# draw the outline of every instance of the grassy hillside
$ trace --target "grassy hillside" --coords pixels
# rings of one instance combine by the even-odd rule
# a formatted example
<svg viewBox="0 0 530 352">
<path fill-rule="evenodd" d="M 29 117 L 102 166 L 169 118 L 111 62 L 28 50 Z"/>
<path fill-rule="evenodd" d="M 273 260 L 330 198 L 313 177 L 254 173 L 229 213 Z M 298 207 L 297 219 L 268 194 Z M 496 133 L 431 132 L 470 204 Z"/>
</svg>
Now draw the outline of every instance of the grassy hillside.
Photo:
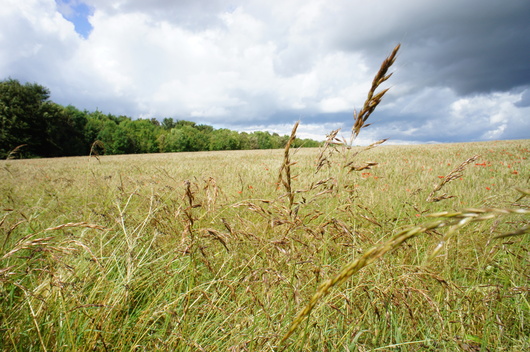
<svg viewBox="0 0 530 352">
<path fill-rule="evenodd" d="M 348 148 L 272 150 L 165 154 L 0 161 L 0 349 L 7 351 L 49 350 L 107 351 L 268 351 L 284 349 L 298 351 L 441 351 L 518 351 L 530 349 L 530 271 L 529 202 L 530 140 L 461 144 Z"/>
</svg>

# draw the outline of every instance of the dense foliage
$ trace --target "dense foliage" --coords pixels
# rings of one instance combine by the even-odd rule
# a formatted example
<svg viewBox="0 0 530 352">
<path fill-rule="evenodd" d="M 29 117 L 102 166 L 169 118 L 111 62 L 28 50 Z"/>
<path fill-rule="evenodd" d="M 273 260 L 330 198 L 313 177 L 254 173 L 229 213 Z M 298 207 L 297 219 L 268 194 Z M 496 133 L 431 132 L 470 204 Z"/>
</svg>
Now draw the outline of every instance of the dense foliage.
<svg viewBox="0 0 530 352">
<path fill-rule="evenodd" d="M 276 149 L 284 147 L 289 137 L 267 132 L 258 131 L 250 133 L 219 129 L 189 121 L 164 118 L 161 122 L 155 118 L 149 119 L 135 119 L 125 116 L 116 116 L 98 111 L 93 112 L 81 111 L 73 106 L 62 106 L 50 101 L 50 92 L 47 88 L 35 83 L 21 83 L 14 79 L 0 80 L 0 158 L 6 158 L 15 148 L 24 145 L 17 154 L 28 157 L 49 157 L 83 155 L 89 154 L 96 140 L 99 154 L 124 154 L 216 150 Z M 296 139 L 295 146 L 313 147 L 318 146 L 318 142 L 308 139 Z"/>
</svg>

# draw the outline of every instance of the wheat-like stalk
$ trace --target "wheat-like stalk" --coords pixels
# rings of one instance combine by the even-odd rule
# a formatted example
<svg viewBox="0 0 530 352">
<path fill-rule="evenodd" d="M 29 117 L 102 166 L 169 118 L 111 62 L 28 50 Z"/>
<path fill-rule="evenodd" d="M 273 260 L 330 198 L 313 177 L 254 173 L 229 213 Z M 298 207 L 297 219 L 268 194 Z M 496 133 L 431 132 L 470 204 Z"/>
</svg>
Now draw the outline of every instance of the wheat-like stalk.
<svg viewBox="0 0 530 352">
<path fill-rule="evenodd" d="M 292 181 L 293 177 L 291 174 L 291 166 L 297 162 L 291 162 L 290 157 L 290 148 L 296 137 L 296 132 L 299 125 L 299 121 L 297 121 L 293 127 L 290 137 L 285 147 L 284 152 L 284 160 L 280 169 L 277 183 L 282 184 L 287 192 L 287 194 L 289 201 L 289 208 L 290 212 L 294 203 L 294 192 L 292 188 Z"/>
<path fill-rule="evenodd" d="M 370 169 L 372 165 L 373 166 L 377 165 L 379 163 L 371 162 L 367 162 L 366 161 L 364 165 L 353 165 L 354 161 L 350 161 L 344 165 L 344 168 L 349 168 L 348 172 L 357 171 L 361 171 L 366 169 Z M 382 144 L 388 140 L 386 139 L 382 139 L 365 147 L 358 151 L 352 154 L 351 157 L 352 159 L 361 153 L 374 148 Z"/>
<path fill-rule="evenodd" d="M 397 53 L 400 47 L 399 43 L 382 63 L 379 70 L 374 77 L 372 84 L 365 101 L 363 107 L 360 112 L 354 111 L 354 123 L 352 127 L 352 132 L 349 143 L 344 139 L 342 140 L 336 137 L 340 129 L 335 130 L 328 134 L 325 142 L 321 150 L 317 159 L 316 174 L 324 165 L 331 166 L 329 158 L 335 149 L 330 149 L 331 146 L 340 145 L 347 147 L 346 149 L 350 149 L 362 128 L 370 126 L 366 122 L 372 113 L 381 101 L 383 97 L 389 89 L 388 88 L 376 94 L 376 92 L 380 85 L 391 77 L 392 73 L 387 72 L 395 62 Z M 385 142 L 388 139 L 383 139 L 370 145 L 363 150 L 354 153 L 350 157 L 351 160 L 360 153 L 373 148 Z M 344 168 L 350 168 L 349 172 L 357 170 L 359 168 L 352 165 L 353 161 L 345 162 Z"/>
<path fill-rule="evenodd" d="M 99 140 L 97 140 L 92 143 L 90 151 L 89 156 L 90 157 L 94 156 L 98 161 L 99 162 L 100 162 L 99 155 L 100 157 L 99 150 L 105 151 L 105 147 L 103 142 Z"/>
<path fill-rule="evenodd" d="M 327 165 L 328 167 L 331 166 L 331 162 L 329 158 L 333 153 L 337 149 L 333 148 L 337 145 L 343 145 L 343 142 L 336 136 L 340 130 L 340 128 L 330 132 L 327 136 L 326 140 L 320 150 L 319 157 L 318 155 L 315 174 L 318 173 L 323 166 Z"/>
<path fill-rule="evenodd" d="M 104 231 L 108 231 L 109 229 L 103 226 L 95 224 L 91 224 L 86 222 L 80 222 L 76 223 L 69 223 L 63 224 L 45 229 L 44 231 L 50 231 L 59 230 L 64 228 L 81 227 L 90 228 L 99 230 Z"/>
<path fill-rule="evenodd" d="M 459 212 L 441 212 L 428 215 L 429 217 L 442 218 L 433 222 L 416 226 L 409 227 L 400 231 L 391 238 L 385 242 L 369 249 L 358 258 L 341 269 L 338 274 L 322 283 L 303 310 L 298 313 L 280 343 L 283 344 L 296 330 L 303 321 L 308 318 L 311 312 L 319 301 L 333 288 L 341 285 L 353 275 L 366 266 L 372 263 L 390 251 L 399 247 L 406 241 L 430 230 L 445 227 L 450 227 L 449 234 L 452 234 L 469 223 L 491 219 L 503 214 L 509 214 L 513 213 L 522 214 L 530 214 L 530 211 L 522 209 L 465 209 Z M 497 238 L 522 234 L 530 232 L 530 228 L 528 226 L 518 231 L 498 236 Z"/>
<path fill-rule="evenodd" d="M 400 47 L 399 43 L 393 50 L 391 54 L 383 61 L 379 70 L 373 79 L 371 87 L 363 107 L 359 113 L 354 112 L 354 124 L 352 128 L 352 134 L 350 144 L 351 146 L 362 128 L 369 126 L 366 122 L 369 117 L 378 105 L 389 88 L 386 89 L 376 94 L 378 87 L 392 76 L 393 73 L 386 74 L 395 61 L 397 53 Z"/>
<path fill-rule="evenodd" d="M 23 144 L 16 147 L 7 154 L 6 160 L 10 160 L 15 158 L 16 156 L 20 151 L 23 147 L 27 146 L 27 144 Z"/>
<path fill-rule="evenodd" d="M 426 200 L 428 202 L 437 202 L 446 199 L 450 199 L 456 196 L 449 196 L 445 193 L 438 197 L 434 197 L 434 194 L 440 190 L 448 183 L 452 181 L 461 177 L 464 170 L 466 166 L 473 162 L 481 156 L 475 155 L 465 161 L 453 170 L 447 175 L 443 177 L 442 181 L 437 185 L 429 195 Z"/>
</svg>

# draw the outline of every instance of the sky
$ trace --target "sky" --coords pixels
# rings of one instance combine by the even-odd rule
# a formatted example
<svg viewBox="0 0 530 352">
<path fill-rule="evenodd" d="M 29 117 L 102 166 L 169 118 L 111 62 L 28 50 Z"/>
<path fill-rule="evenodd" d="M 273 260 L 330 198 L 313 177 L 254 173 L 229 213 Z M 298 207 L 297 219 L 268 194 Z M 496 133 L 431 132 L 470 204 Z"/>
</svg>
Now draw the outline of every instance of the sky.
<svg viewBox="0 0 530 352">
<path fill-rule="evenodd" d="M 82 110 L 95 111 L 138 118 L 174 118 L 240 131 L 258 130 L 289 134 L 295 122 L 299 120 L 298 137 L 323 140 L 330 131 L 341 127 L 341 135 L 348 140 L 353 122 L 353 111 L 361 109 L 374 76 L 383 60 L 399 42 L 401 47 L 390 78 L 382 88 L 391 88 L 368 121 L 372 125 L 362 130 L 354 144 L 365 145 L 386 137 L 393 144 L 440 143 L 530 138 L 530 0 L 150 0 L 0 0 L 0 80 L 10 78 L 43 85 L 51 91 L 51 100 L 62 105 L 72 105 Z"/>
</svg>

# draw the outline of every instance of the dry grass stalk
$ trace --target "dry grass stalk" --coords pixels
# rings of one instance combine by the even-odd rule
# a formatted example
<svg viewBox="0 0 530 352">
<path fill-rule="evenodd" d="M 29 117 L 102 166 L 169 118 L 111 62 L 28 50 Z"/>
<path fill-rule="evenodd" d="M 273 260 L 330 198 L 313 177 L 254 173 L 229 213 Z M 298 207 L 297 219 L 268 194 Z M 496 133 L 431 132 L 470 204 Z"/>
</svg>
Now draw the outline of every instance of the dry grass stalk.
<svg viewBox="0 0 530 352">
<path fill-rule="evenodd" d="M 16 156 L 20 151 L 23 147 L 27 146 L 27 144 L 23 144 L 16 147 L 7 154 L 6 160 L 10 160 L 15 159 Z"/>
<path fill-rule="evenodd" d="M 5 236 L 2 247 L 2 252 L 3 252 L 7 243 L 10 238 L 11 234 L 18 226 L 26 221 L 27 220 L 21 220 L 10 227 L 5 234 Z M 6 214 L 0 223 L 0 227 L 2 225 L 4 221 L 8 214 Z"/>
<path fill-rule="evenodd" d="M 103 266 L 102 266 L 97 258 L 94 254 L 92 250 L 87 246 L 79 241 L 75 240 L 73 240 L 68 243 L 72 243 L 82 248 L 88 252 L 92 258 L 91 260 L 96 263 L 101 270 L 103 270 Z"/>
<path fill-rule="evenodd" d="M 366 162 L 362 165 L 352 165 L 353 162 L 349 162 L 345 167 L 349 167 L 349 168 L 348 172 L 357 171 L 359 171 L 371 169 L 372 166 L 375 166 L 379 164 L 375 162 Z"/>
<path fill-rule="evenodd" d="M 382 144 L 388 140 L 389 139 L 382 139 L 367 146 L 362 148 L 358 151 L 352 154 L 352 158 L 364 152 L 372 149 Z M 351 165 L 351 162 L 347 164 L 344 166 L 347 167 Z"/>
<path fill-rule="evenodd" d="M 517 191 L 521 193 L 521 195 L 517 200 L 516 198 L 515 202 L 518 202 L 524 198 L 528 196 L 530 196 L 530 189 L 515 188 Z"/>
<path fill-rule="evenodd" d="M 492 219 L 501 214 L 509 214 L 513 213 L 518 214 L 529 214 L 530 211 L 519 209 L 509 209 L 487 208 L 483 209 L 469 208 L 458 212 L 448 212 L 448 211 L 430 214 L 426 217 L 438 217 L 457 218 L 461 219 L 462 225 L 469 222 L 485 221 L 486 220 Z M 428 257 L 427 261 L 433 259 L 448 241 L 455 233 L 457 228 L 451 228 L 444 236 L 437 246 Z M 511 232 L 495 236 L 494 239 L 509 237 L 524 234 L 530 232 L 530 227 L 526 226 L 518 230 Z"/>
<path fill-rule="evenodd" d="M 457 212 L 441 212 L 428 215 L 430 217 L 443 218 L 431 223 L 406 228 L 400 231 L 389 240 L 366 251 L 357 259 L 347 265 L 334 277 L 322 283 L 303 310 L 296 316 L 280 343 L 283 344 L 296 330 L 303 321 L 308 318 L 312 310 L 321 299 L 326 296 L 331 288 L 339 286 L 364 267 L 372 263 L 390 251 L 399 247 L 406 241 L 421 234 L 434 229 L 445 227 L 450 227 L 449 234 L 453 234 L 458 230 L 469 223 L 474 222 L 488 220 L 503 214 L 530 214 L 530 211 L 519 209 L 464 209 L 463 211 Z M 527 233 L 528 229 L 523 229 L 515 234 Z M 496 238 L 504 237 L 507 235 L 501 235 Z"/>
<path fill-rule="evenodd" d="M 185 232 L 189 233 L 192 240 L 194 237 L 193 231 L 192 229 L 197 219 L 193 213 L 193 209 L 201 206 L 201 204 L 194 204 L 195 198 L 195 191 L 198 187 L 196 183 L 192 184 L 188 179 L 184 183 L 185 189 L 185 193 L 182 199 L 187 200 L 189 205 L 184 209 L 184 213 L 186 220 L 185 228 Z M 193 185 L 193 190 L 192 188 Z"/>
<path fill-rule="evenodd" d="M 334 146 L 339 145 L 344 145 L 343 141 L 336 137 L 340 129 L 337 129 L 330 132 L 327 136 L 326 140 L 324 144 L 321 148 L 320 153 L 317 159 L 317 164 L 315 174 L 324 166 L 331 166 L 331 162 L 329 158 L 335 150 Z"/>
<path fill-rule="evenodd" d="M 30 296 L 25 290 L 24 292 L 26 296 L 26 301 L 29 307 L 32 318 L 32 322 L 34 323 L 39 339 L 39 341 L 43 350 L 43 351 L 47 352 L 46 345 L 43 339 L 37 320 L 37 316 L 35 312 L 31 303 Z"/>
<path fill-rule="evenodd" d="M 190 181 L 189 180 L 185 180 L 187 181 L 184 181 L 185 190 L 185 194 L 184 198 L 186 198 L 190 207 L 194 207 L 194 203 L 193 205 L 195 199 L 193 190 L 191 189 L 192 185 Z"/>
<path fill-rule="evenodd" d="M 360 112 L 354 111 L 354 123 L 352 129 L 352 133 L 349 144 L 345 141 L 340 140 L 336 136 L 340 129 L 332 131 L 328 136 L 317 160 L 317 164 L 316 173 L 325 165 L 330 166 L 331 164 L 328 158 L 332 152 L 326 153 L 331 145 L 344 145 L 351 147 L 354 141 L 360 133 L 361 129 L 370 126 L 366 122 L 371 114 L 379 104 L 389 88 L 377 93 L 376 92 L 380 85 L 389 79 L 392 75 L 392 73 L 387 74 L 389 69 L 395 63 L 397 53 L 400 47 L 399 43 L 387 58 L 383 62 L 374 78 L 366 100 Z M 353 154 L 352 158 L 362 152 L 373 148 L 385 142 L 388 139 L 383 139 L 372 144 L 364 149 Z M 349 172 L 356 170 L 356 167 L 352 167 L 353 162 L 349 161 L 344 167 L 350 167 Z"/>
<path fill-rule="evenodd" d="M 376 94 L 378 87 L 392 76 L 392 73 L 386 74 L 395 61 L 397 53 L 400 47 L 399 43 L 393 50 L 391 54 L 384 60 L 379 70 L 373 80 L 372 85 L 362 109 L 359 113 L 354 112 L 354 117 L 355 121 L 352 130 L 352 135 L 350 145 L 353 143 L 362 128 L 369 126 L 366 122 L 369 117 L 378 105 L 389 88 L 386 89 Z"/>
<path fill-rule="evenodd" d="M 235 208 L 242 206 L 246 207 L 250 210 L 258 214 L 259 214 L 265 218 L 270 220 L 271 218 L 272 212 L 254 203 L 247 201 L 242 201 L 231 206 Z"/>
<path fill-rule="evenodd" d="M 229 232 L 231 236 L 236 237 L 235 234 L 234 230 L 232 228 L 228 222 L 227 222 L 226 218 L 221 218 L 221 220 L 225 227 Z"/>
<path fill-rule="evenodd" d="M 226 242 L 223 234 L 215 229 L 209 228 L 201 230 L 204 232 L 204 233 L 211 236 L 218 241 L 223 245 L 227 252 L 230 252 Z"/>
<path fill-rule="evenodd" d="M 296 137 L 296 132 L 299 125 L 299 121 L 297 121 L 293 127 L 290 137 L 285 147 L 284 156 L 284 160 L 280 169 L 277 183 L 282 184 L 287 192 L 287 194 L 289 201 L 289 209 L 291 210 L 294 203 L 294 197 L 295 193 L 292 188 L 292 181 L 293 177 L 291 174 L 291 166 L 297 163 L 295 162 L 291 162 L 290 157 L 290 148 Z"/>
<path fill-rule="evenodd" d="M 78 227 L 83 227 L 101 230 L 102 231 L 108 231 L 109 229 L 100 225 L 87 223 L 85 222 L 81 222 L 77 223 L 68 223 L 45 229 L 44 231 L 52 231 L 61 229 L 65 228 Z"/>
<path fill-rule="evenodd" d="M 500 238 L 504 238 L 509 237 L 526 234 L 526 233 L 530 233 L 530 226 L 525 226 L 518 230 L 493 237 L 497 239 Z"/>
<path fill-rule="evenodd" d="M 371 169 L 372 166 L 374 166 L 378 165 L 378 163 L 369 161 L 370 162 L 366 162 L 362 165 L 354 165 L 354 163 L 353 159 L 352 161 L 348 162 L 344 165 L 344 168 L 348 168 L 348 173 L 352 172 L 353 171 L 360 171 L 368 169 Z M 376 147 L 382 144 L 387 141 L 387 139 L 383 139 L 364 147 L 360 150 L 352 154 L 350 157 L 352 159 L 354 158 L 361 153 L 367 151 Z"/>
<path fill-rule="evenodd" d="M 209 211 L 211 211 L 216 203 L 219 195 L 220 190 L 218 186 L 217 185 L 216 181 L 213 177 L 209 177 L 205 182 L 206 184 L 203 189 L 204 190 L 206 191 L 206 204 Z"/>
<path fill-rule="evenodd" d="M 89 155 L 89 157 L 90 157 L 94 156 L 100 163 L 100 161 L 99 157 L 102 150 L 104 154 L 105 149 L 103 141 L 97 140 L 92 143 Z"/>
<path fill-rule="evenodd" d="M 469 164 L 473 162 L 481 156 L 475 155 L 465 161 L 447 175 L 443 177 L 442 181 L 437 185 L 429 195 L 426 200 L 428 202 L 437 202 L 446 199 L 454 198 L 456 196 L 449 196 L 445 193 L 438 197 L 434 197 L 434 194 L 439 191 L 447 184 L 452 181 L 461 177 L 464 169 Z"/>
<path fill-rule="evenodd" d="M 19 242 L 13 249 L 0 258 L 0 260 L 3 260 L 11 256 L 17 252 L 22 250 L 27 249 L 38 247 L 43 247 L 48 245 L 50 240 L 54 238 L 52 237 L 48 237 L 44 238 L 39 238 L 23 242 Z"/>
</svg>

